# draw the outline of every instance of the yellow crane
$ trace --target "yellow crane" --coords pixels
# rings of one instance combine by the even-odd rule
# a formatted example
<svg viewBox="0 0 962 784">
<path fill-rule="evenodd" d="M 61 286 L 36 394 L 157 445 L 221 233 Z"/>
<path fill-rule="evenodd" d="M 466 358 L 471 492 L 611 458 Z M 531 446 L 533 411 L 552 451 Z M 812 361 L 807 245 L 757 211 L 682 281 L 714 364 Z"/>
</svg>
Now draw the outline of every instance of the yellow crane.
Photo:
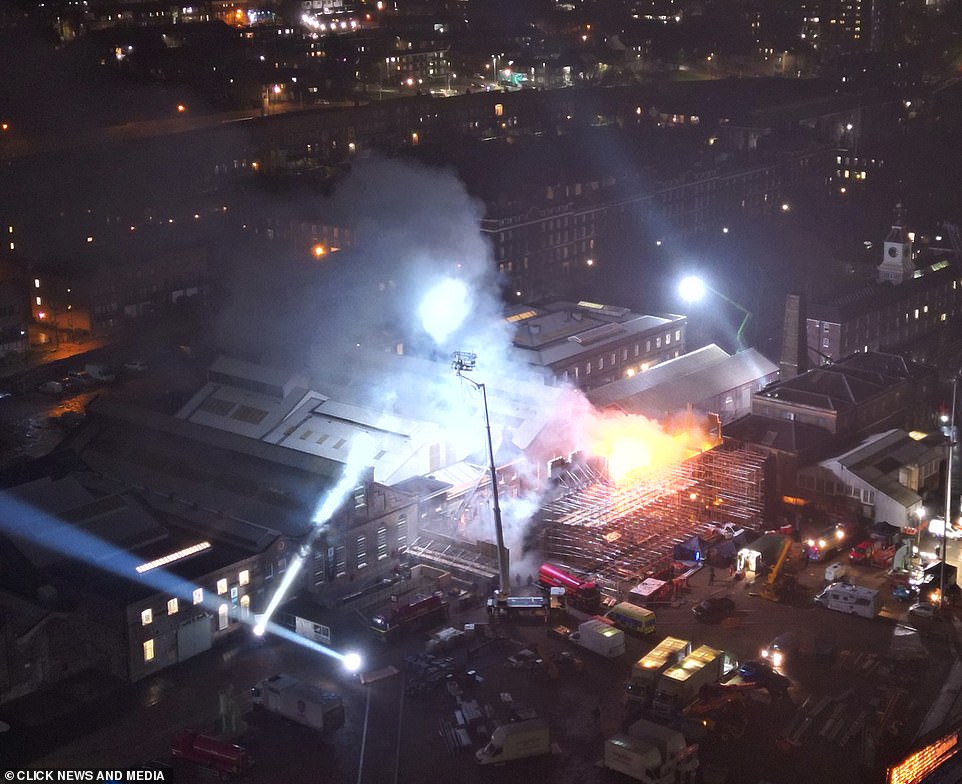
<svg viewBox="0 0 962 784">
<path fill-rule="evenodd" d="M 786 537 L 783 543 L 775 564 L 769 572 L 759 591 L 759 595 L 766 599 L 773 601 L 780 601 L 793 584 L 793 579 L 783 573 L 791 548 L 792 542 L 790 538 Z"/>
</svg>

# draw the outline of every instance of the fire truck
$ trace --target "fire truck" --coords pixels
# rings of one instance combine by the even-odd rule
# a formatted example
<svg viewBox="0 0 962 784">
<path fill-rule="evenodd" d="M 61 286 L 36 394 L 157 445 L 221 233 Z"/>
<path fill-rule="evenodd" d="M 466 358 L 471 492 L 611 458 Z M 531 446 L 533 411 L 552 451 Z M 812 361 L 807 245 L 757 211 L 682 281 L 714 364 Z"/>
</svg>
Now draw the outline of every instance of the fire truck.
<svg viewBox="0 0 962 784">
<path fill-rule="evenodd" d="M 193 730 L 184 730 L 177 733 L 172 740 L 170 748 L 171 754 L 175 759 L 182 759 L 217 772 L 223 777 L 239 775 L 251 766 L 251 758 L 243 747 L 205 735 Z"/>
<path fill-rule="evenodd" d="M 448 604 L 442 600 L 441 595 L 436 594 L 428 596 L 422 596 L 410 602 L 393 608 L 386 613 L 374 615 L 371 619 L 370 626 L 380 639 L 385 642 L 405 629 L 416 628 L 425 628 L 445 620 L 448 616 Z"/>
<path fill-rule="evenodd" d="M 545 563 L 539 567 L 538 582 L 541 587 L 546 590 L 559 587 L 564 588 L 566 603 L 577 609 L 590 614 L 598 613 L 601 601 L 601 594 L 599 586 L 596 582 L 580 578 L 569 573 L 554 565 Z"/>
</svg>

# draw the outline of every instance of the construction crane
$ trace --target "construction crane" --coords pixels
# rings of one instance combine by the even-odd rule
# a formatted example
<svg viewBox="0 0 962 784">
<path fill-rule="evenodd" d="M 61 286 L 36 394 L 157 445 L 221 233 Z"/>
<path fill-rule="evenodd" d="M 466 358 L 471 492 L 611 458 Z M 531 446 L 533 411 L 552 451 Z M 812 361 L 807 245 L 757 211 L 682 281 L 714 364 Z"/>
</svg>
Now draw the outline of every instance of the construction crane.
<svg viewBox="0 0 962 784">
<path fill-rule="evenodd" d="M 766 599 L 777 602 L 783 600 L 794 588 L 794 578 L 784 573 L 784 568 L 787 562 L 792 543 L 791 539 L 786 536 L 775 564 L 768 574 L 759 591 L 759 595 Z"/>
</svg>

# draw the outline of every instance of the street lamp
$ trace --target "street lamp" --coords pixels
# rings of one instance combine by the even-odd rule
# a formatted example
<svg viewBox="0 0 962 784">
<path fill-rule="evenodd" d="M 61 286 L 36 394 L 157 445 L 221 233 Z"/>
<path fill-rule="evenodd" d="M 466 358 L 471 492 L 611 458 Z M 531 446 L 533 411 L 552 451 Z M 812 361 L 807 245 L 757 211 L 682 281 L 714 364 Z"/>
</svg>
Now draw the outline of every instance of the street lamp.
<svg viewBox="0 0 962 784">
<path fill-rule="evenodd" d="M 693 303 L 703 299 L 706 291 L 714 294 L 743 313 L 743 317 L 736 334 L 736 339 L 738 350 L 746 348 L 743 337 L 745 329 L 752 315 L 750 311 L 742 305 L 734 301 L 724 294 L 706 284 L 701 278 L 694 276 L 687 276 L 679 283 L 679 293 L 684 300 Z"/>
<path fill-rule="evenodd" d="M 944 584 L 946 565 L 946 544 L 948 532 L 953 523 L 951 509 L 952 497 L 951 492 L 952 484 L 953 454 L 955 446 L 955 418 L 957 403 L 958 380 L 962 372 L 962 367 L 955 372 L 953 379 L 953 389 L 951 401 L 951 409 L 949 419 L 948 442 L 947 446 L 948 450 L 946 476 L 945 518 L 942 537 L 941 550 L 939 606 L 943 606 L 944 598 Z"/>
<path fill-rule="evenodd" d="M 477 356 L 473 353 L 457 351 L 452 356 L 452 368 L 456 371 L 457 376 L 467 381 L 477 389 L 481 391 L 484 411 L 493 499 L 493 507 L 500 578 L 500 589 L 502 596 L 507 596 L 510 588 L 509 557 L 504 544 L 503 530 L 499 500 L 497 471 L 494 455 L 485 384 L 476 381 L 465 375 L 465 371 L 473 371 L 476 367 Z"/>
</svg>

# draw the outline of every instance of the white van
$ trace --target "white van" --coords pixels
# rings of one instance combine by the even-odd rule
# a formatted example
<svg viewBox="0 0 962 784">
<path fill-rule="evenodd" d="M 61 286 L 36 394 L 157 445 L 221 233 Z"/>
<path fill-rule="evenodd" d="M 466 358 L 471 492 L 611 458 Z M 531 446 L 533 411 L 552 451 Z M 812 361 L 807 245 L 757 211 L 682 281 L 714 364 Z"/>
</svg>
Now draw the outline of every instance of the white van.
<svg viewBox="0 0 962 784">
<path fill-rule="evenodd" d="M 521 758 L 548 754 L 551 750 L 549 727 L 545 720 L 537 718 L 500 725 L 492 733 L 490 742 L 476 752 L 476 759 L 479 764 L 498 764 Z"/>
<path fill-rule="evenodd" d="M 881 609 L 882 604 L 880 592 L 877 590 L 848 583 L 839 582 L 831 584 L 815 597 L 815 603 L 829 609 L 870 618 L 877 616 Z"/>
</svg>

